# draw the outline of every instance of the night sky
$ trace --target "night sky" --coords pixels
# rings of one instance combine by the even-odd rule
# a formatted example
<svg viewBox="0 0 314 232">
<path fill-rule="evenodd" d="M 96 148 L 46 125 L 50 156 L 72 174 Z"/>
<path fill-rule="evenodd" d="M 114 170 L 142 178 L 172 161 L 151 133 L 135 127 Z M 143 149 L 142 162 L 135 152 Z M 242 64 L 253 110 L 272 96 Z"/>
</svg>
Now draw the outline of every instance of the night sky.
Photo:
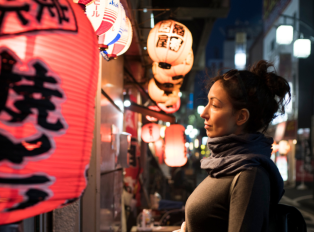
<svg viewBox="0 0 314 232">
<path fill-rule="evenodd" d="M 230 0 L 230 10 L 227 18 L 221 18 L 216 21 L 214 25 L 207 45 L 206 52 L 206 60 L 215 58 L 222 59 L 223 57 L 223 45 L 224 37 L 223 33 L 225 26 L 235 25 L 237 21 L 242 25 L 246 23 L 253 24 L 258 24 L 262 19 L 262 8 L 263 0 Z"/>
</svg>

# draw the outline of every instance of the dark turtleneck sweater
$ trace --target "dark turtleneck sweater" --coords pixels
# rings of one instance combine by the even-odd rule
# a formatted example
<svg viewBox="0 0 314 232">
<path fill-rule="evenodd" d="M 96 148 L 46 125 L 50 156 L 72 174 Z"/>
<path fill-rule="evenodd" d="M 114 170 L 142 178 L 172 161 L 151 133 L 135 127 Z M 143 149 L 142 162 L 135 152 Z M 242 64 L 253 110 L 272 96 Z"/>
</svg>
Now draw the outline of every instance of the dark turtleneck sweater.
<svg viewBox="0 0 314 232">
<path fill-rule="evenodd" d="M 265 232 L 268 230 L 269 209 L 271 202 L 278 203 L 283 193 L 283 182 L 277 168 L 270 158 L 272 139 L 266 137 L 260 133 L 236 136 L 238 135 L 233 135 L 217 138 L 209 138 L 208 142 L 208 146 L 211 151 L 211 157 L 202 160 L 201 167 L 207 170 L 209 174 L 190 196 L 186 204 L 186 227 L 188 232 Z M 233 190 L 229 201 L 230 186 L 233 178 L 240 170 L 242 175 L 240 175 Z"/>
</svg>

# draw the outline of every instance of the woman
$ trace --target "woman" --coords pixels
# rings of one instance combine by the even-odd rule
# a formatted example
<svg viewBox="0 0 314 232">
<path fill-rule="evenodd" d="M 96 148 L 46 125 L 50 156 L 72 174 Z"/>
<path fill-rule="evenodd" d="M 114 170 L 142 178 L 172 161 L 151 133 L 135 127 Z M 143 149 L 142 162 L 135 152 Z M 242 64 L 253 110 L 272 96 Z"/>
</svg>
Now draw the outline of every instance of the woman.
<svg viewBox="0 0 314 232">
<path fill-rule="evenodd" d="M 186 221 L 181 228 L 181 232 L 200 232 L 204 231 L 213 232 L 258 232 L 267 231 L 270 205 L 278 203 L 284 192 L 283 187 L 283 181 L 276 166 L 270 158 L 272 147 L 273 139 L 265 136 L 260 132 L 265 132 L 269 124 L 276 116 L 277 110 L 284 114 L 284 106 L 288 103 L 285 99 L 287 93 L 290 101 L 290 88 L 288 82 L 283 78 L 267 70 L 273 65 L 262 60 L 252 67 L 250 71 L 244 71 L 232 70 L 211 80 L 208 96 L 208 103 L 201 115 L 204 120 L 206 132 L 208 136 L 208 147 L 211 151 L 211 157 L 201 160 L 201 168 L 206 170 L 209 174 L 190 196 L 186 204 Z M 241 173 L 229 197 L 230 186 L 234 176 L 241 171 Z"/>
</svg>

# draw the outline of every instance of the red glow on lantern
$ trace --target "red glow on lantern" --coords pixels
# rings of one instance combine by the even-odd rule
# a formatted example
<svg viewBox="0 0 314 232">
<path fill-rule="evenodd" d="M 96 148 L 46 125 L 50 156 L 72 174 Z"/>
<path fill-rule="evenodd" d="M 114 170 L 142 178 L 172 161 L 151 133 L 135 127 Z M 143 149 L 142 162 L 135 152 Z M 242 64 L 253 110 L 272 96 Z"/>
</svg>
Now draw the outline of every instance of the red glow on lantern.
<svg viewBox="0 0 314 232">
<path fill-rule="evenodd" d="M 42 145 L 42 142 L 39 141 L 35 144 L 27 143 L 26 141 L 22 141 L 22 145 L 29 151 L 31 151 L 38 148 Z"/>
<path fill-rule="evenodd" d="M 82 11 L 81 7 L 71 1 L 61 0 L 45 2 L 28 0 L 20 1 L 10 1 L 0 0 L 1 8 L 28 7 L 28 11 L 21 10 L 14 13 L 4 10 L 0 13 L 4 16 L 0 30 L 0 95 L 0 144 L 1 148 L 0 167 L 0 224 L 7 224 L 50 211 L 74 201 L 80 197 L 87 184 L 86 176 L 89 164 L 93 137 L 95 96 L 98 79 L 98 65 L 99 53 L 95 33 L 90 23 Z"/>
<path fill-rule="evenodd" d="M 152 123 L 148 123 L 142 127 L 142 131 L 141 136 L 143 141 L 147 143 L 153 142 L 157 141 L 160 137 L 160 129 L 158 124 Z"/>
<path fill-rule="evenodd" d="M 179 167 L 184 165 L 187 161 L 185 142 L 186 142 L 185 135 L 185 130 L 184 126 L 177 124 L 173 124 L 166 128 L 165 133 L 165 162 L 168 166 L 175 167 Z"/>
</svg>

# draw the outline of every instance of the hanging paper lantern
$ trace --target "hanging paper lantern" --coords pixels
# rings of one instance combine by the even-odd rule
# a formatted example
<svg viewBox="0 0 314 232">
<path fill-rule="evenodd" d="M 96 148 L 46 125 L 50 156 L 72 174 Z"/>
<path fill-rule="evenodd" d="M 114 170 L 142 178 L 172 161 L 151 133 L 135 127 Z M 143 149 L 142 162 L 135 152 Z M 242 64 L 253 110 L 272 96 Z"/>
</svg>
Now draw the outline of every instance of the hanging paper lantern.
<svg viewBox="0 0 314 232">
<path fill-rule="evenodd" d="M 173 124 L 166 128 L 165 133 L 165 162 L 168 166 L 175 167 L 179 167 L 185 165 L 187 161 L 185 142 L 186 142 L 185 135 L 185 130 L 184 126 L 177 124 Z"/>
<path fill-rule="evenodd" d="M 147 143 L 153 142 L 157 141 L 160 137 L 160 129 L 158 124 L 152 123 L 148 123 L 142 127 L 141 136 L 142 140 Z"/>
<path fill-rule="evenodd" d="M 164 162 L 163 163 L 164 157 L 164 140 L 161 138 L 154 142 L 155 154 L 155 155 L 158 159 L 158 163 L 160 164 L 163 164 Z"/>
<path fill-rule="evenodd" d="M 183 78 L 181 78 L 180 82 L 176 83 L 178 84 L 166 83 L 161 83 L 154 78 L 155 80 L 155 82 L 158 88 L 160 89 L 168 92 L 179 91 L 183 83 Z"/>
<path fill-rule="evenodd" d="M 188 28 L 184 25 L 180 23 L 173 20 L 166 20 L 158 22 L 155 26 L 150 32 L 148 36 L 147 47 L 149 55 L 153 61 L 158 62 L 160 67 L 166 69 L 170 69 L 172 65 L 177 65 L 184 61 L 190 51 L 192 44 L 192 37 L 191 33 Z"/>
<path fill-rule="evenodd" d="M 173 66 L 172 65 L 170 69 L 163 69 L 158 66 L 158 62 L 153 62 L 153 66 L 152 69 L 155 80 L 156 78 L 156 83 L 160 89 L 166 90 L 173 89 L 178 89 L 182 86 L 184 76 L 190 71 L 193 65 L 194 58 L 192 48 L 184 61 L 181 64 Z"/>
<path fill-rule="evenodd" d="M 100 3 L 100 0 L 73 0 L 74 3 L 82 4 L 87 6 L 91 4 L 95 1 L 99 1 Z"/>
<path fill-rule="evenodd" d="M 61 0 L 49 2 L 28 0 L 18 1 L 10 1 L 0 0 L 0 10 L 3 18 L 0 30 L 0 155 L 0 224 L 6 224 L 22 220 L 43 213 L 51 211 L 58 207 L 74 201 L 80 197 L 87 184 L 86 176 L 89 164 L 93 137 L 95 96 L 98 79 L 98 63 L 99 55 L 94 30 L 79 5 L 67 0 Z M 16 9 L 16 13 L 12 13 L 10 9 Z"/>
<path fill-rule="evenodd" d="M 85 12 L 87 16 L 92 23 L 97 35 L 100 35 L 106 33 L 109 29 L 113 28 L 112 27 L 118 19 L 119 13 L 119 0 L 95 0 L 94 4 L 91 4 L 87 6 Z"/>
<path fill-rule="evenodd" d="M 181 101 L 179 97 L 177 101 L 175 104 L 166 105 L 168 104 L 164 103 L 158 103 L 159 108 L 165 112 L 169 114 L 175 113 L 175 112 L 179 110 L 181 103 Z"/>
<path fill-rule="evenodd" d="M 109 60 L 113 58 L 116 58 L 118 53 L 120 53 L 126 45 L 128 41 L 129 31 L 128 31 L 129 29 L 126 21 L 126 17 L 125 17 L 124 17 L 122 22 L 123 22 L 121 26 L 122 34 L 121 38 L 115 43 L 107 47 L 109 48 L 102 51 L 102 56 L 106 56 L 105 60 Z M 125 16 L 125 14 L 123 15 Z"/>
<path fill-rule="evenodd" d="M 111 8 L 117 10 L 117 15 L 118 16 L 112 16 L 112 20 L 109 22 L 113 23 L 109 29 L 106 28 L 110 26 L 110 24 L 108 24 L 109 18 L 108 21 L 105 21 L 106 23 L 104 27 L 101 25 L 96 32 L 97 35 L 99 35 L 98 40 L 98 44 L 102 44 L 108 46 L 115 43 L 116 42 L 120 39 L 122 33 L 121 26 L 122 20 L 124 16 L 125 18 L 125 11 L 122 5 L 119 1 L 120 0 L 109 0 L 109 4 Z M 105 11 L 105 15 L 107 15 L 116 14 L 116 12 L 114 13 L 109 13 L 106 7 Z"/>
<path fill-rule="evenodd" d="M 178 101 L 179 95 L 178 97 L 179 91 L 177 90 L 175 90 L 171 92 L 165 91 L 158 88 L 155 82 L 154 78 L 152 78 L 149 83 L 148 86 L 148 93 L 151 98 L 158 103 L 165 103 L 166 105 L 170 105 L 174 104 Z"/>
<path fill-rule="evenodd" d="M 133 36 L 133 30 L 131 22 L 128 17 L 126 17 L 126 21 L 128 29 L 128 35 L 126 44 L 122 50 L 122 51 L 119 52 L 118 55 L 119 56 L 125 53 L 129 48 L 131 44 Z"/>
<path fill-rule="evenodd" d="M 158 119 L 154 117 L 152 117 L 148 115 L 147 114 L 146 119 L 149 121 L 155 122 L 159 120 Z M 149 106 L 148 108 L 155 111 L 160 111 L 160 108 L 157 106 Z"/>
<path fill-rule="evenodd" d="M 108 21 L 103 21 L 109 17 L 104 14 L 107 12 L 108 12 L 108 7 L 114 8 L 114 6 L 110 5 L 109 4 L 109 0 L 95 0 L 95 1 L 85 7 L 85 13 L 88 18 L 90 21 L 95 31 L 97 31 L 98 30 L 100 26 L 105 27 L 104 24 Z M 116 20 L 116 18 L 114 18 L 112 19 Z M 108 30 L 110 28 L 109 26 Z"/>
</svg>

